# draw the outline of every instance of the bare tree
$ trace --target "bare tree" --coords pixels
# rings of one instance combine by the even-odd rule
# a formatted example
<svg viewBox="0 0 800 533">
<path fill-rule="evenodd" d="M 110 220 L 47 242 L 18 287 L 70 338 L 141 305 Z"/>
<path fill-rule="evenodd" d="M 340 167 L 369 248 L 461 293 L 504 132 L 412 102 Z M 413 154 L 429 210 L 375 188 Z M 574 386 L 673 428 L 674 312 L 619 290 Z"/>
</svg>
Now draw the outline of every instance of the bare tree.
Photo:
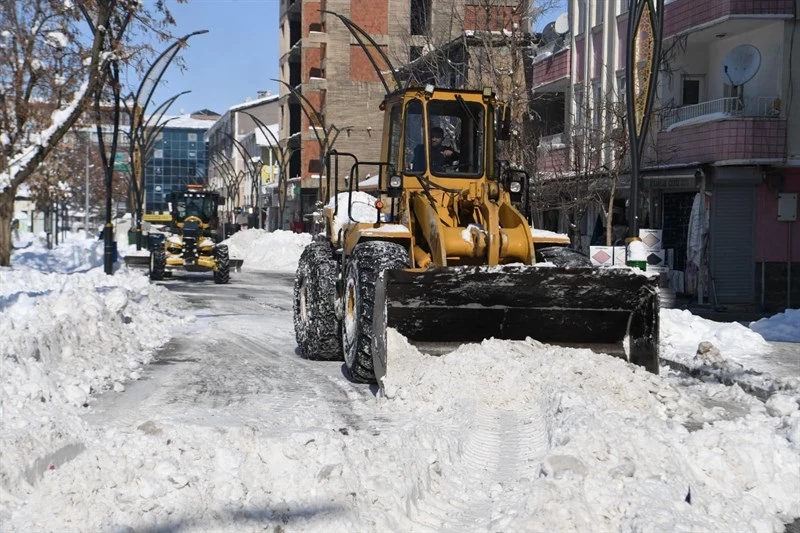
<svg viewBox="0 0 800 533">
<path fill-rule="evenodd" d="M 558 0 L 541 0 L 510 2 L 506 0 L 474 0 L 467 2 L 460 0 L 421 0 L 412 2 L 409 30 L 400 35 L 394 59 L 408 85 L 424 86 L 429 83 L 442 87 L 473 89 L 492 87 L 500 100 L 508 104 L 514 126 L 510 141 L 497 148 L 499 157 L 507 159 L 514 168 L 535 169 L 536 150 L 534 122 L 536 118 L 530 111 L 530 95 L 532 55 L 531 47 L 537 38 L 531 30 L 544 13 L 551 12 L 561 4 Z"/>
<path fill-rule="evenodd" d="M 76 172 L 76 169 L 87 170 L 87 166 L 94 169 L 101 168 L 99 153 L 90 149 L 90 141 L 88 133 L 73 129 L 70 134 L 66 135 L 30 177 L 26 183 L 37 209 L 45 214 L 45 229 L 51 231 L 54 225 L 50 222 L 50 215 L 54 212 L 56 196 L 56 187 L 66 192 L 66 208 L 71 211 L 81 211 L 85 209 L 88 194 L 90 198 L 99 199 L 104 188 L 104 179 L 96 172 L 89 172 L 88 186 L 85 172 Z M 125 188 L 120 185 L 113 190 L 114 199 L 121 200 L 125 198 Z"/>
<path fill-rule="evenodd" d="M 136 26 L 142 29 L 162 27 L 175 22 L 163 2 L 156 2 L 152 9 L 146 9 L 139 0 L 77 0 L 70 2 L 59 0 L 0 0 L 0 97 L 0 174 L 0 266 L 10 265 L 11 236 L 10 227 L 13 214 L 13 203 L 19 186 L 26 182 L 88 106 L 92 96 L 104 82 L 110 62 L 127 57 L 124 47 L 130 43 Z M 118 48 L 109 48 L 109 43 L 117 43 Z"/>
</svg>

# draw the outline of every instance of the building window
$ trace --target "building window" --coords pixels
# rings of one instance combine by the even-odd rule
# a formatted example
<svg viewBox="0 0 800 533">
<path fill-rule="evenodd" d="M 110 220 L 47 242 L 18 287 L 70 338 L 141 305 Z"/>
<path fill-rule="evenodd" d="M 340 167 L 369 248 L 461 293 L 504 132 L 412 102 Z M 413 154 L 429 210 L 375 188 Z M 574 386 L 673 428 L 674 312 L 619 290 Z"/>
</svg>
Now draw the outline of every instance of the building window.
<svg viewBox="0 0 800 533">
<path fill-rule="evenodd" d="M 699 104 L 702 98 L 702 86 L 701 79 L 697 77 L 684 77 L 682 88 L 682 105 L 685 106 Z"/>
<path fill-rule="evenodd" d="M 574 85 L 574 97 L 576 109 L 575 118 L 575 125 L 580 128 L 584 126 L 585 116 L 585 111 L 584 90 L 583 86 L 579 85 Z"/>
<path fill-rule="evenodd" d="M 602 90 L 601 85 L 599 80 L 595 80 L 592 84 L 593 102 L 593 112 L 592 121 L 594 127 L 599 128 L 601 121 L 603 103 L 602 98 Z"/>
<path fill-rule="evenodd" d="M 598 25 L 603 24 L 604 20 L 604 16 L 605 0 L 596 0 L 595 7 L 595 17 L 594 26 Z"/>
<path fill-rule="evenodd" d="M 188 141 L 192 142 L 196 142 L 197 140 L 197 134 L 195 133 L 190 133 L 187 135 Z"/>
<path fill-rule="evenodd" d="M 624 106 L 626 105 L 627 97 L 627 90 L 626 79 L 624 75 L 618 77 L 617 81 L 618 93 L 618 99 L 620 103 Z"/>
<path fill-rule="evenodd" d="M 411 0 L 410 7 L 410 31 L 411 35 L 427 35 L 431 13 L 431 0 Z"/>
<path fill-rule="evenodd" d="M 586 28 L 586 24 L 587 12 L 586 7 L 585 0 L 578 0 L 577 4 L 578 8 L 578 33 L 579 35 L 584 33 Z"/>
<path fill-rule="evenodd" d="M 154 159 L 162 159 L 163 157 L 163 149 L 158 149 L 154 150 L 154 156 L 153 154 Z"/>
</svg>

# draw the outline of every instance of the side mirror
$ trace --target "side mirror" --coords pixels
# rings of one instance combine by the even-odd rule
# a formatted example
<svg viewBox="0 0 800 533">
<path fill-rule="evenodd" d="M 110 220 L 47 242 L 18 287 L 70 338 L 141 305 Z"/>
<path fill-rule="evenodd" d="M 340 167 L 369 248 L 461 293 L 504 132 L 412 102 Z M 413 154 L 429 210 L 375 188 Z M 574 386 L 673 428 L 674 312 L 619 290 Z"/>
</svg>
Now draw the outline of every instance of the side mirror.
<svg viewBox="0 0 800 533">
<path fill-rule="evenodd" d="M 510 138 L 511 126 L 511 107 L 507 104 L 501 104 L 496 109 L 495 125 L 496 137 L 499 140 L 507 140 Z"/>
</svg>

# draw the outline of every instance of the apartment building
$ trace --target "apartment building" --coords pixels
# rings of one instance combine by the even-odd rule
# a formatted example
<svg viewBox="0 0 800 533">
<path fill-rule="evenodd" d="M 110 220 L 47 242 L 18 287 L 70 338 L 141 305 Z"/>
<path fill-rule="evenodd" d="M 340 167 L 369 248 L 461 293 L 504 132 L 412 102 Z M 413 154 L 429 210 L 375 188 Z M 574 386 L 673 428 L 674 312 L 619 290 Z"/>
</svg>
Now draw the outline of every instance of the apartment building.
<svg viewBox="0 0 800 533">
<path fill-rule="evenodd" d="M 223 192 L 223 196 L 227 199 L 225 210 L 229 222 L 237 222 L 236 217 L 247 224 L 247 213 L 253 211 L 261 201 L 260 168 L 261 162 L 266 161 L 262 150 L 277 141 L 262 131 L 256 138 L 255 132 L 262 130 L 261 123 L 268 128 L 277 123 L 279 114 L 279 96 L 266 91 L 260 91 L 256 97 L 231 107 L 223 113 L 209 129 L 206 136 L 207 150 L 209 159 L 208 180 L 210 187 Z"/>
<path fill-rule="evenodd" d="M 528 2 L 498 0 L 280 0 L 280 78 L 283 83 L 280 89 L 280 137 L 292 153 L 288 176 L 300 199 L 294 227 L 298 231 L 311 229 L 310 215 L 319 199 L 320 180 L 324 170 L 320 160 L 321 146 L 355 154 L 363 160 L 379 160 L 383 115 L 379 107 L 385 95 L 385 89 L 368 56 L 337 16 L 320 12 L 326 10 L 345 16 L 367 32 L 405 79 L 411 77 L 418 83 L 422 78 L 440 86 L 482 88 L 480 81 L 470 77 L 470 66 L 464 44 L 478 29 L 488 28 L 497 32 L 505 29 L 496 20 L 513 22 L 515 7 Z M 426 76 L 426 56 L 436 52 L 441 59 L 439 63 Z M 338 178 L 342 187 L 350 175 L 342 169 Z M 378 59 L 378 66 L 384 73 L 389 69 Z"/>
<path fill-rule="evenodd" d="M 642 168 L 640 226 L 663 229 L 663 246 L 674 251 L 673 270 L 684 275 L 677 291 L 691 293 L 699 288 L 705 301 L 718 306 L 741 306 L 773 312 L 800 303 L 800 262 L 800 229 L 796 220 L 797 194 L 800 190 L 800 112 L 796 95 L 800 93 L 800 56 L 797 51 L 799 2 L 795 0 L 666 0 L 664 10 L 664 39 L 657 100 Z M 609 102 L 624 105 L 626 77 L 625 62 L 629 0 L 570 0 L 565 23 L 549 37 L 558 43 L 540 47 L 533 65 L 533 92 L 545 119 L 539 150 L 540 172 L 558 175 L 560 170 L 580 168 L 588 131 L 608 133 L 616 126 Z M 690 226 L 700 221 L 702 240 L 699 266 L 686 257 Z M 613 168 L 614 150 L 607 145 L 595 150 L 596 168 Z M 630 177 L 623 174 L 617 196 L 622 208 L 629 196 Z"/>
</svg>

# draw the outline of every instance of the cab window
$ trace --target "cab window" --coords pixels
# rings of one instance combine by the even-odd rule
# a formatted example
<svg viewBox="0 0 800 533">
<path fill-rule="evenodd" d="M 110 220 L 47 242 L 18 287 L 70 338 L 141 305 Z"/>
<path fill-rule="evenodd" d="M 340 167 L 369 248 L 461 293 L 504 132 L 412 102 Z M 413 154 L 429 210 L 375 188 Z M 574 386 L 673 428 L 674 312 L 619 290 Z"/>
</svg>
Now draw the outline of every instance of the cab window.
<svg viewBox="0 0 800 533">
<path fill-rule="evenodd" d="M 400 142 L 402 130 L 401 115 L 401 105 L 396 105 L 391 109 L 390 122 L 390 134 L 389 145 L 388 162 L 394 169 L 398 169 L 398 163 L 400 146 Z"/>
<path fill-rule="evenodd" d="M 484 150 L 484 129 L 485 121 L 484 106 L 475 102 L 467 102 L 462 99 L 448 101 L 432 101 L 428 103 L 429 132 L 430 140 L 428 165 L 434 175 L 455 177 L 477 175 L 483 172 Z"/>
<path fill-rule="evenodd" d="M 404 171 L 411 173 L 420 173 L 425 170 L 424 141 L 425 143 L 424 126 L 423 105 L 421 101 L 417 100 L 412 100 L 406 105 L 405 114 L 404 153 Z M 415 157 L 419 155 L 420 149 L 423 154 L 423 158 Z"/>
</svg>

